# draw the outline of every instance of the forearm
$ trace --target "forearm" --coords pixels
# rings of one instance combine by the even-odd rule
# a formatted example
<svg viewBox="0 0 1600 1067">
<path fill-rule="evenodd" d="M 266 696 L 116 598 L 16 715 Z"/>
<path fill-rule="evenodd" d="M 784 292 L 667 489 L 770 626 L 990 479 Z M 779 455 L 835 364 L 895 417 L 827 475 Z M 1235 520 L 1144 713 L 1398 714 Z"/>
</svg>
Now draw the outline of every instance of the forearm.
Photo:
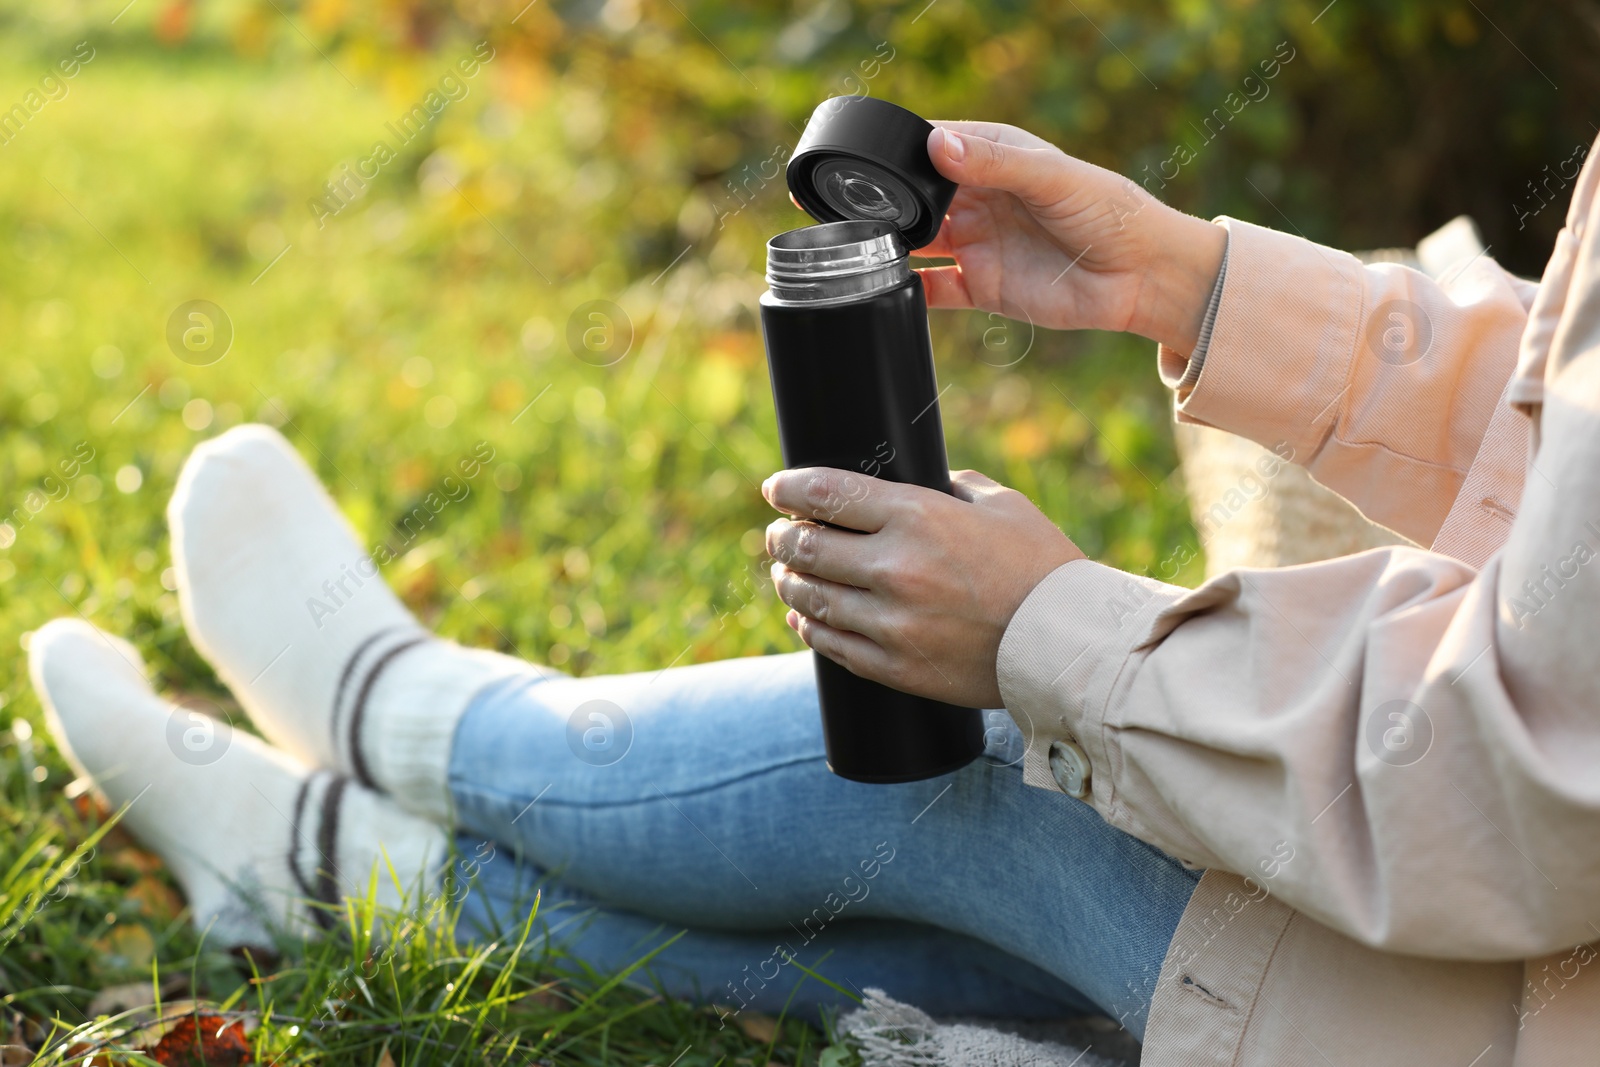
<svg viewBox="0 0 1600 1067">
<path fill-rule="evenodd" d="M 1185 354 L 1193 353 L 1228 247 L 1228 233 L 1220 226 L 1157 203 L 1139 214 L 1148 216 L 1146 236 L 1150 264 L 1136 302 L 1138 310 L 1129 330 Z"/>
</svg>

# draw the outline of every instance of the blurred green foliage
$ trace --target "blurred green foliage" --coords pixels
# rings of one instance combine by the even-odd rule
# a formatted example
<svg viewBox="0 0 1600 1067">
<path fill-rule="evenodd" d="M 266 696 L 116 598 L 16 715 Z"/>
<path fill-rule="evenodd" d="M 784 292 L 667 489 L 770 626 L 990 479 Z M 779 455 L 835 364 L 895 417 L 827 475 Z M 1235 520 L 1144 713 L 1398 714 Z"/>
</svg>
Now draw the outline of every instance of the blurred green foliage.
<svg viewBox="0 0 1600 1067">
<path fill-rule="evenodd" d="M 395 552 L 384 573 L 426 622 L 453 636 L 587 673 L 795 649 L 765 577 L 759 480 L 780 465 L 754 310 L 766 237 L 806 221 L 787 201 L 779 167 L 819 98 L 863 90 L 931 115 L 1011 121 L 1140 181 L 1168 166 L 1159 194 L 1198 214 L 1227 213 L 1352 248 L 1408 244 L 1461 211 L 1473 214 L 1501 262 L 1537 274 L 1565 206 L 1529 191 L 1594 136 L 1596 20 L 1588 7 L 1463 0 L 1068 0 L 1064 5 L 962 0 L 765 5 L 717 0 L 510 1 L 68 0 L 36 5 L 0 4 L 0 109 L 26 109 L 0 140 L 0 524 L 0 702 L 9 717 L 40 721 L 20 663 L 26 634 L 52 616 L 76 612 L 135 639 L 167 688 L 221 691 L 183 636 L 170 578 L 163 507 L 183 458 L 198 440 L 251 418 L 281 426 L 367 539 Z M 951 458 L 1026 491 L 1092 555 L 1131 570 L 1156 570 L 1194 536 L 1174 471 L 1168 404 L 1147 344 L 1115 336 L 1050 334 L 982 315 L 937 312 L 934 321 Z M 179 360 L 167 337 L 173 310 L 195 298 L 216 302 L 232 322 L 232 348 L 210 366 Z M 37 731 L 38 764 L 8 744 L 0 765 L 14 825 L 71 775 Z M 576 358 L 567 337 L 574 310 L 595 299 L 620 305 L 618 361 L 604 367 Z M 423 529 L 404 521 L 466 456 L 487 447 L 494 459 Z M 432 92 L 447 103 L 402 129 Z M 1198 557 L 1175 578 L 1198 580 Z"/>
<path fill-rule="evenodd" d="M 506 55 L 499 92 L 515 106 L 547 112 L 565 132 L 577 166 L 603 161 L 627 172 L 573 215 L 558 174 L 526 184 L 517 212 L 547 238 L 559 215 L 578 233 L 597 216 L 629 218 L 624 239 L 641 269 L 677 251 L 676 233 L 704 224 L 694 193 L 721 211 L 738 204 L 735 189 L 777 149 L 792 143 L 820 96 L 866 90 L 934 116 L 984 118 L 1024 125 L 1085 158 L 1138 177 L 1186 144 L 1198 155 L 1163 197 L 1200 214 L 1236 213 L 1351 248 L 1411 243 L 1460 212 L 1472 214 L 1512 269 L 1537 273 L 1558 224 L 1553 210 L 1518 226 L 1530 183 L 1595 135 L 1600 15 L 1578 0 L 1549 5 L 1443 0 L 1134 0 L 1032 4 L 954 0 L 880 0 L 763 5 L 731 0 L 589 0 L 583 3 L 400 2 L 365 6 L 325 0 L 292 7 L 270 0 L 237 7 L 172 4 L 155 19 L 182 25 L 183 40 L 225 42 L 244 54 L 305 54 L 309 42 L 358 83 L 383 78 L 398 56 L 447 58 L 452 42 L 494 40 Z M 1220 137 L 1205 124 L 1221 107 L 1230 121 Z M 1263 64 L 1289 55 L 1279 74 L 1262 78 Z M 1235 112 L 1223 104 L 1231 92 L 1249 103 Z"/>
</svg>

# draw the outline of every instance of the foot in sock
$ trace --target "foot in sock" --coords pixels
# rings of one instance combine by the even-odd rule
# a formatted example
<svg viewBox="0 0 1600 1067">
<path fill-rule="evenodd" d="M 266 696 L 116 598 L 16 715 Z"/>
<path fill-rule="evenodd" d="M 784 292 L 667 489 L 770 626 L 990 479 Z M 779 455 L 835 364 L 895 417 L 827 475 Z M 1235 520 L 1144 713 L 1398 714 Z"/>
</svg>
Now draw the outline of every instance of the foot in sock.
<svg viewBox="0 0 1600 1067">
<path fill-rule="evenodd" d="M 121 823 L 165 861 L 184 888 L 196 926 L 224 945 L 270 944 L 273 929 L 302 933 L 333 922 L 333 912 L 309 903 L 336 904 L 343 895 L 364 895 L 376 863 L 379 902 L 393 908 L 433 887 L 448 849 L 444 831 L 346 778 L 312 770 L 247 734 L 214 727 L 210 746 L 199 750 L 185 744 L 203 724 L 191 710 L 161 701 L 148 685 L 140 655 L 127 643 L 78 620 L 58 619 L 37 630 L 29 645 L 30 673 L 56 742 L 78 772 L 88 776 L 112 811 L 130 803 Z"/>
<path fill-rule="evenodd" d="M 474 693 L 498 676 L 539 669 L 497 653 L 468 649 L 432 637 L 399 602 L 319 481 L 282 436 L 263 425 L 238 427 L 196 448 L 182 471 L 168 511 L 180 603 L 189 637 L 234 693 L 247 713 L 272 742 L 314 766 L 335 768 L 389 794 L 413 812 L 446 824 L 452 815 L 447 780 L 450 743 L 456 723 Z"/>
</svg>

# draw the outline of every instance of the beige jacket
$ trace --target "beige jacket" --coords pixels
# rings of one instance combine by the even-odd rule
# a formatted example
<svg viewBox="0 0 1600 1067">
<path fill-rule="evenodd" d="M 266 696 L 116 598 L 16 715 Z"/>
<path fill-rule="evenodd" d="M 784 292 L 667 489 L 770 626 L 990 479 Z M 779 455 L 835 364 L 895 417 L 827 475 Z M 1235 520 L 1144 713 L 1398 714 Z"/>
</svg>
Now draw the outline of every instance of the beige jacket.
<svg viewBox="0 0 1600 1067">
<path fill-rule="evenodd" d="M 1199 380 L 1178 392 L 1178 417 L 1243 434 L 1294 459 L 1373 518 L 1432 550 L 1394 547 L 1301 567 L 1229 572 L 1191 591 L 1081 560 L 1061 566 L 1034 590 L 1011 622 L 999 652 L 1000 690 L 1028 739 L 1027 783 L 1083 796 L 1112 824 L 1207 872 L 1183 916 L 1152 1000 L 1144 1065 L 1539 1067 L 1600 1064 L 1600 729 L 1600 171 L 1592 157 L 1576 177 L 1567 225 L 1538 287 L 1511 276 L 1485 255 L 1438 282 L 1403 266 L 1371 265 L 1293 236 L 1234 221 L 1221 305 Z M 1179 384 L 1186 358 L 1162 349 L 1162 376 Z"/>
</svg>

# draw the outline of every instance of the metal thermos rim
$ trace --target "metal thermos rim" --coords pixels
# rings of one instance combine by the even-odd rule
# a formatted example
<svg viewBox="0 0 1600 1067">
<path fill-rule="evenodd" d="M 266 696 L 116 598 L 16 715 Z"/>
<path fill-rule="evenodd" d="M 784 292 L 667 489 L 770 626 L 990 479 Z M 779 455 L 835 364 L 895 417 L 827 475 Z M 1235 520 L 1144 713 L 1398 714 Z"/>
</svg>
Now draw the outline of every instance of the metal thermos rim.
<svg viewBox="0 0 1600 1067">
<path fill-rule="evenodd" d="M 899 232 L 885 222 L 852 220 L 809 226 L 779 234 L 768 242 L 766 279 L 770 290 L 768 297 L 772 303 L 813 305 L 851 302 L 900 285 L 911 277 L 908 252 Z"/>
</svg>

